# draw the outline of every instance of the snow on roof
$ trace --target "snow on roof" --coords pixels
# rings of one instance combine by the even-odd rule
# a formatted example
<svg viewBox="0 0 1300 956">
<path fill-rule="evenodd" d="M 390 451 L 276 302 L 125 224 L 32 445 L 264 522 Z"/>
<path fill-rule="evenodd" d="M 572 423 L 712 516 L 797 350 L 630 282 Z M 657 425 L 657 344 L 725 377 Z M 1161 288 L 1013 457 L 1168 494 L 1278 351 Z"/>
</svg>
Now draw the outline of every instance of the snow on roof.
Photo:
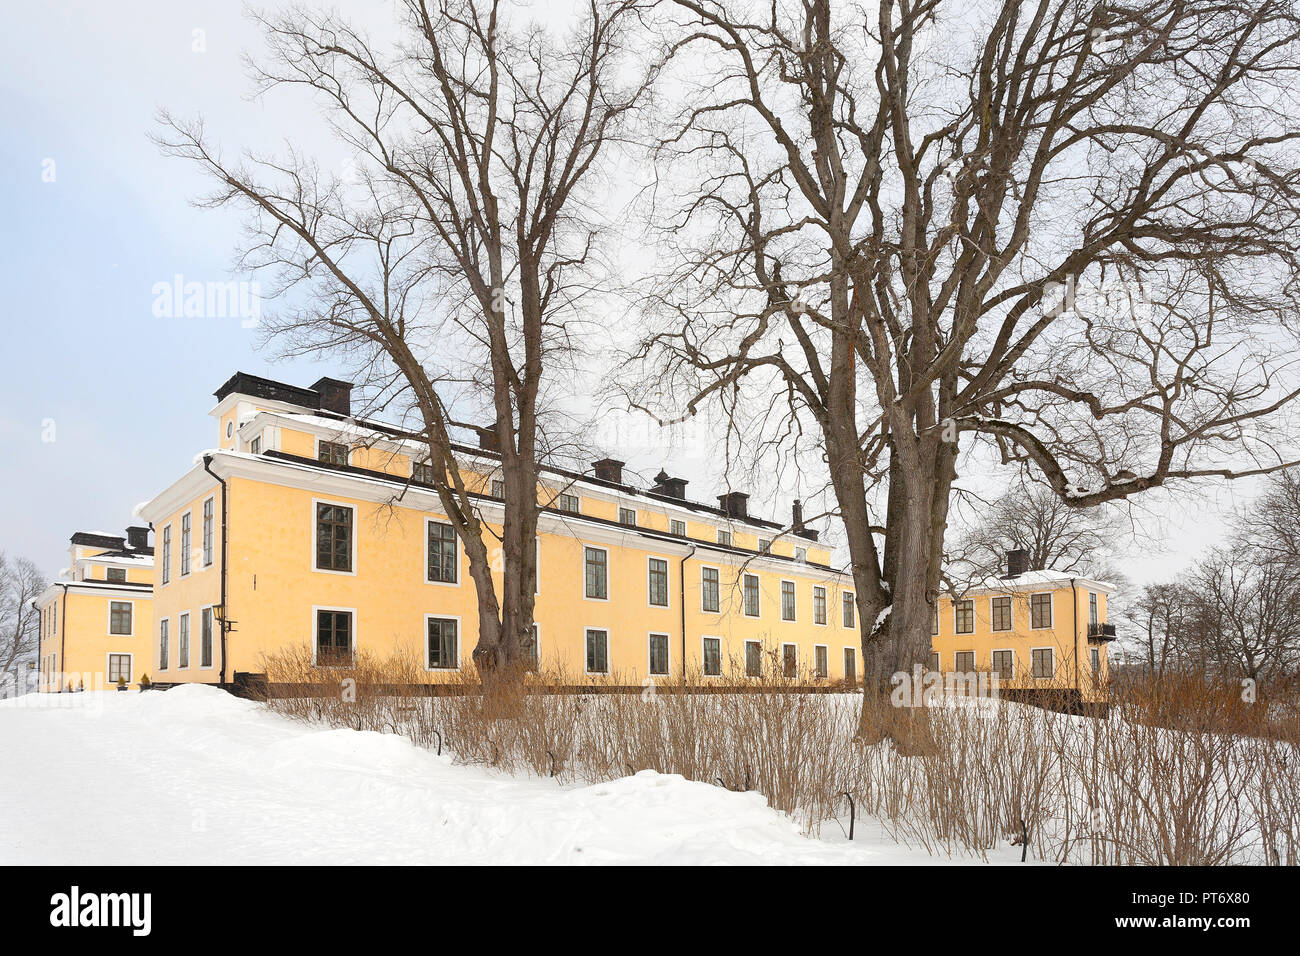
<svg viewBox="0 0 1300 956">
<path fill-rule="evenodd" d="M 966 590 L 1003 590 L 1050 585 L 1068 584 L 1071 580 L 1080 581 L 1087 581 L 1100 587 L 1113 590 L 1116 586 L 1112 583 L 1093 579 L 1083 574 L 1048 569 L 1023 572 L 1014 576 L 990 576 L 983 579 L 972 581 Z"/>
</svg>

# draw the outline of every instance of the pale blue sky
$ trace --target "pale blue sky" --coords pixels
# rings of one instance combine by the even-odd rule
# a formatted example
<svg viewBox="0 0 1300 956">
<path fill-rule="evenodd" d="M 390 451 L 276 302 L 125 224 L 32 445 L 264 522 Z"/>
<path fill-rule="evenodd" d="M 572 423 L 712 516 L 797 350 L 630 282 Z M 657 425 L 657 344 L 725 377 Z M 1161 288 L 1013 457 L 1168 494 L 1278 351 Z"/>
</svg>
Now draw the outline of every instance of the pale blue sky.
<svg viewBox="0 0 1300 956">
<path fill-rule="evenodd" d="M 0 516 L 0 550 L 33 558 L 52 577 L 66 564 L 67 537 L 80 528 L 119 531 L 131 521 L 132 506 L 160 491 L 189 467 L 195 452 L 214 443 L 213 425 L 206 415 L 216 387 L 238 368 L 303 385 L 342 370 L 327 363 L 272 364 L 237 318 L 157 318 L 152 314 L 153 286 L 180 273 L 188 280 L 215 282 L 247 278 L 228 271 L 240 230 L 233 214 L 193 208 L 189 200 L 206 187 L 192 167 L 162 156 L 148 138 L 156 109 L 166 106 L 179 116 L 203 115 L 213 137 L 234 152 L 245 146 L 274 151 L 288 141 L 330 163 L 345 160 L 302 100 L 250 101 L 241 54 L 258 50 L 258 34 L 234 2 L 28 3 L 9 11 L 0 64 L 0 254 L 6 282 L 3 399 L 0 403 L 0 482 L 6 504 Z M 1174 503 L 1149 501 L 1162 515 L 1166 549 L 1135 543 L 1130 568 L 1137 580 L 1166 577 L 1221 531 L 1220 513 L 1244 491 L 1219 486 Z M 653 473 L 662 459 L 692 481 L 691 496 L 707 499 L 723 485 L 709 448 L 658 448 L 654 435 L 608 450 Z M 384 25 L 389 5 L 381 0 L 353 0 L 343 8 L 374 25 Z M 784 496 L 760 510 L 784 519 L 789 507 Z M 54 421 L 55 441 L 42 441 L 45 421 Z M 53 161 L 54 182 L 42 180 Z"/>
</svg>

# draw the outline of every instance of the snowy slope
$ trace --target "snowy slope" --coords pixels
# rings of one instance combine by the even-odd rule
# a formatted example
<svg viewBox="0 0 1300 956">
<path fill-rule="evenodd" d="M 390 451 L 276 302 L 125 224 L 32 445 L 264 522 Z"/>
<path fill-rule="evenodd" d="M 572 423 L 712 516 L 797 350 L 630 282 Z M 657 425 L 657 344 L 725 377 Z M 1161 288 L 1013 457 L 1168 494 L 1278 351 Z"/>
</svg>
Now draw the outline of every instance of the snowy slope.
<svg viewBox="0 0 1300 956">
<path fill-rule="evenodd" d="M 717 863 L 748 864 L 948 863 L 896 845 L 862 822 L 853 844 L 832 823 L 818 840 L 803 836 L 789 819 L 770 809 L 760 795 L 738 793 L 649 771 L 601 785 L 561 789 L 552 779 L 523 779 L 457 763 L 414 747 L 405 738 L 347 730 L 322 730 L 288 720 L 210 688 L 189 685 L 161 693 L 42 695 L 0 702 L 0 864 L 161 864 L 165 863 L 384 864 Z"/>
</svg>

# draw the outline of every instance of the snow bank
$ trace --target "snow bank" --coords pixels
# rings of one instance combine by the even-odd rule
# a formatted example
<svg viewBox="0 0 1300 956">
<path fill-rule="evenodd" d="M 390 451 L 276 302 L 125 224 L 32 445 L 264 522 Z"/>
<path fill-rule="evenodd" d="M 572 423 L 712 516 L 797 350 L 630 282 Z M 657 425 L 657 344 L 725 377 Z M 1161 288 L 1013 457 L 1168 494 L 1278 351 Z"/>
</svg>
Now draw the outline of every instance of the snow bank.
<svg viewBox="0 0 1300 956">
<path fill-rule="evenodd" d="M 431 864 L 657 863 L 668 864 L 845 864 L 946 862 L 895 845 L 859 820 L 858 839 L 850 844 L 832 824 L 823 839 L 805 838 L 789 818 L 770 809 L 758 793 L 740 793 L 651 771 L 593 786 L 563 788 L 550 779 L 521 779 L 439 757 L 398 736 L 303 726 L 209 687 L 185 686 L 165 692 L 40 695 L 42 706 L 24 705 L 28 698 L 0 702 L 0 864 Z M 80 700 L 78 707 L 48 705 L 59 698 Z"/>
</svg>

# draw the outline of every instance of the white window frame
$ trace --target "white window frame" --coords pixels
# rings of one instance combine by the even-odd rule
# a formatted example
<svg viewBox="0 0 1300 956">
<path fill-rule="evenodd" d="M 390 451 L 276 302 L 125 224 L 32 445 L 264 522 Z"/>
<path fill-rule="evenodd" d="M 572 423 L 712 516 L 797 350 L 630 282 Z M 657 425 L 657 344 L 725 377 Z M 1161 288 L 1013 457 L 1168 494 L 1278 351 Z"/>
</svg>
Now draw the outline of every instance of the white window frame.
<svg viewBox="0 0 1300 956">
<path fill-rule="evenodd" d="M 556 496 L 555 503 L 556 510 L 565 514 L 581 514 L 582 510 L 581 506 L 582 500 L 580 495 L 573 494 L 566 492 L 558 492 Z M 576 507 L 572 510 L 564 508 L 562 502 L 567 498 L 576 501 Z"/>
<path fill-rule="evenodd" d="M 977 628 L 977 624 L 975 610 L 975 602 L 973 598 L 964 598 L 952 600 L 953 620 L 953 630 L 954 636 L 969 636 L 975 634 Z M 958 630 L 958 609 L 961 604 L 969 604 L 971 611 L 971 629 L 967 631 Z"/>
<path fill-rule="evenodd" d="M 215 495 L 211 495 L 203 499 L 199 509 L 201 522 L 200 537 L 201 565 L 204 569 L 212 566 L 215 562 L 216 541 L 215 536 L 216 532 Z M 210 518 L 206 510 L 210 503 L 212 510 Z M 211 548 L 209 553 L 208 545 L 210 541 Z"/>
<path fill-rule="evenodd" d="M 842 670 L 842 679 L 848 682 L 849 678 L 848 670 L 845 664 L 845 653 L 852 653 L 854 662 L 853 681 L 855 685 L 858 683 L 858 669 L 857 664 L 859 657 L 858 648 L 851 645 L 844 645 L 842 648 L 841 660 Z"/>
<path fill-rule="evenodd" d="M 824 585 L 812 585 L 812 602 L 813 622 L 814 626 L 821 627 L 829 627 L 829 589 Z M 819 590 L 821 592 L 823 613 L 823 620 L 819 623 L 817 620 L 817 594 Z"/>
<path fill-rule="evenodd" d="M 160 548 L 161 566 L 160 581 L 162 586 L 169 585 L 171 580 L 172 534 L 172 523 L 168 522 L 162 528 L 162 539 Z"/>
<path fill-rule="evenodd" d="M 198 635 L 199 662 L 197 666 L 198 670 L 213 670 L 217 669 L 216 663 L 219 652 L 219 645 L 220 623 L 215 614 L 216 604 L 209 604 L 198 607 L 199 624 Z M 203 615 L 204 610 L 211 611 L 212 627 L 212 663 L 205 667 L 202 663 Z"/>
<path fill-rule="evenodd" d="M 800 659 L 798 643 L 786 641 L 781 643 L 781 654 L 780 663 L 782 679 L 798 679 L 800 667 Z M 795 673 L 794 678 L 786 678 L 785 673 L 785 649 L 792 646 L 795 650 Z"/>
<path fill-rule="evenodd" d="M 618 524 L 622 527 L 626 527 L 637 528 L 639 519 L 637 508 L 630 508 L 620 505 L 618 508 Z M 629 513 L 631 516 L 631 523 L 623 521 L 624 513 Z"/>
<path fill-rule="evenodd" d="M 720 528 L 716 530 L 716 542 L 719 546 L 728 547 L 733 547 L 733 535 L 731 531 L 727 529 Z"/>
<path fill-rule="evenodd" d="M 157 653 L 157 671 L 172 670 L 173 654 L 172 636 L 170 626 L 171 618 L 162 616 L 159 620 L 158 643 L 154 646 Z M 167 657 L 167 666 L 163 666 L 161 650 L 163 630 L 166 630 L 168 652 Z"/>
<path fill-rule="evenodd" d="M 322 442 L 334 445 L 341 445 L 345 447 L 346 451 L 344 466 L 350 466 L 353 449 L 348 441 L 335 441 L 316 435 L 314 436 L 314 461 L 318 464 L 325 464 L 320 457 L 320 446 Z"/>
<path fill-rule="evenodd" d="M 135 637 L 135 630 L 136 616 L 134 607 L 135 601 L 128 599 L 123 599 L 110 597 L 107 603 L 107 617 L 106 632 L 109 637 Z M 112 630 L 112 609 L 114 603 L 121 604 L 127 604 L 130 608 L 130 620 L 131 628 L 129 632 L 125 633 L 117 633 Z"/>
<path fill-rule="evenodd" d="M 1041 631 L 1052 630 L 1054 627 L 1054 592 L 1031 592 L 1029 596 L 1028 606 L 1030 629 L 1032 631 Z M 1033 623 L 1033 597 L 1043 595 L 1048 595 L 1049 621 L 1045 626 L 1041 626 L 1035 627 Z"/>
<path fill-rule="evenodd" d="M 603 546 L 589 543 L 581 542 L 580 560 L 581 564 L 580 583 L 581 594 L 584 600 L 600 603 L 609 603 L 612 595 L 612 580 L 610 556 L 610 548 Z M 586 553 L 588 549 L 602 551 L 605 555 L 605 597 L 588 597 L 586 589 L 586 571 L 587 557 Z M 584 645 L 584 667 L 585 665 L 585 643 Z"/>
<path fill-rule="evenodd" d="M 687 524 L 684 519 L 670 518 L 670 534 L 679 535 L 683 537 L 687 537 Z M 675 529 L 680 526 L 680 531 Z"/>
<path fill-rule="evenodd" d="M 180 564 L 178 577 L 183 579 L 189 576 L 193 570 L 192 566 L 193 508 L 178 515 L 178 524 L 180 528 Z M 185 521 L 187 515 L 189 519 L 188 526 L 188 536 Z"/>
<path fill-rule="evenodd" d="M 647 607 L 653 609 L 671 609 L 671 576 L 670 571 L 671 563 L 667 556 L 656 554 L 647 554 L 646 563 Z M 654 604 L 651 599 L 651 577 L 650 564 L 652 560 L 663 561 L 665 568 L 665 604 Z"/>
<path fill-rule="evenodd" d="M 780 579 L 780 585 L 779 610 L 780 620 L 787 622 L 797 622 L 798 618 L 797 613 L 797 582 L 791 579 Z M 785 617 L 784 609 L 785 605 L 784 599 L 786 583 L 791 586 L 791 594 L 793 599 L 792 614 L 789 618 Z"/>
<path fill-rule="evenodd" d="M 177 670 L 193 670 L 192 659 L 192 638 L 193 634 L 192 623 L 192 614 L 188 609 L 177 614 L 178 627 L 176 638 L 176 650 Z M 185 638 L 185 662 L 181 664 L 181 637 L 183 633 Z M 179 623 L 184 620 L 184 627 Z"/>
<path fill-rule="evenodd" d="M 127 681 L 128 686 L 135 681 L 136 675 L 134 664 L 134 653 L 130 651 L 107 651 L 105 657 L 105 682 L 106 686 L 116 686 L 116 681 L 110 680 L 109 676 L 110 670 L 110 659 L 114 656 L 127 656 L 130 660 L 130 676 Z"/>
<path fill-rule="evenodd" d="M 309 562 L 309 570 L 315 573 L 355 577 L 358 572 L 359 507 L 355 504 L 330 499 L 313 497 L 310 504 L 309 520 L 311 528 Z M 322 504 L 333 507 L 348 508 L 353 512 L 352 531 L 350 544 L 351 550 L 350 560 L 351 570 L 345 571 L 316 567 L 318 549 L 318 529 L 317 507 Z M 422 543 L 427 551 L 427 539 Z"/>
<path fill-rule="evenodd" d="M 990 632 L 999 634 L 1010 633 L 1014 632 L 1015 626 L 1014 599 L 1011 595 L 994 595 L 989 597 L 989 618 Z M 1009 607 L 1009 626 L 1004 629 L 999 629 L 994 626 L 995 619 L 994 612 L 994 601 L 999 599 L 1007 599 Z"/>
<path fill-rule="evenodd" d="M 343 606 L 313 605 L 310 613 L 309 636 L 311 651 L 311 666 L 327 669 L 346 669 L 346 665 L 321 665 L 317 663 L 318 640 L 317 625 L 317 611 L 346 612 L 352 614 L 352 622 L 350 630 L 350 636 L 352 664 L 356 662 L 358 628 L 358 608 Z"/>
<path fill-rule="evenodd" d="M 742 616 L 751 620 L 761 618 L 762 604 L 762 585 L 760 576 L 756 573 L 744 571 L 741 574 L 741 602 Z M 757 605 L 757 613 L 751 614 L 747 610 L 746 589 L 746 582 L 747 578 L 753 578 L 756 583 Z"/>
<path fill-rule="evenodd" d="M 648 631 L 646 649 L 647 659 L 647 677 L 669 677 L 672 672 L 672 661 L 671 634 L 664 631 Z M 651 648 L 651 637 L 665 637 L 665 643 L 667 650 L 666 670 L 662 673 L 655 673 L 653 670 Z"/>
<path fill-rule="evenodd" d="M 1003 678 L 999 675 L 999 680 L 1014 680 L 1016 677 L 1016 656 L 1015 649 L 1010 647 L 993 647 L 989 652 L 990 670 L 992 674 L 999 674 L 998 669 L 993 662 L 993 654 L 1006 652 L 1011 654 L 1011 676 L 1008 678 Z"/>
<path fill-rule="evenodd" d="M 751 680 L 762 679 L 763 661 L 763 645 L 761 639 L 745 639 L 743 645 L 744 657 L 742 661 L 744 677 Z M 757 646 L 759 650 L 759 673 L 755 675 L 748 674 L 748 649 L 751 644 Z"/>
<path fill-rule="evenodd" d="M 457 673 L 461 671 L 464 657 L 464 639 L 461 615 L 429 612 L 423 615 L 423 650 L 422 667 L 428 673 Z M 428 622 L 433 619 L 440 620 L 451 620 L 456 622 L 457 643 L 456 652 L 456 664 L 455 668 L 447 667 L 430 667 L 428 663 L 429 659 L 429 639 Z M 540 648 L 540 638 L 538 644 Z"/>
<path fill-rule="evenodd" d="M 814 654 L 814 659 L 813 676 L 814 680 L 830 680 L 829 651 L 829 645 L 825 644 L 813 644 Z M 817 651 L 819 648 L 825 651 L 826 663 L 826 673 L 819 676 L 816 672 L 817 662 Z"/>
<path fill-rule="evenodd" d="M 841 598 L 841 629 L 858 630 L 858 610 L 856 606 L 856 592 L 848 590 L 844 590 L 840 592 Z M 848 598 L 848 604 L 852 608 L 853 624 L 844 624 L 844 616 L 845 598 Z"/>
<path fill-rule="evenodd" d="M 584 674 L 588 676 L 609 676 L 612 672 L 612 642 L 610 636 L 610 629 L 604 626 L 594 625 L 584 625 L 583 630 L 583 645 L 582 649 Z M 605 671 L 593 671 L 588 669 L 587 639 L 589 631 L 599 631 L 605 635 L 606 667 Z"/>
<path fill-rule="evenodd" d="M 722 604 L 721 597 L 721 570 L 719 566 L 702 565 L 700 567 L 700 613 L 713 615 L 722 613 L 721 608 Z M 717 610 L 712 610 L 705 608 L 705 589 L 704 572 L 707 570 L 711 570 L 717 573 Z"/>
<path fill-rule="evenodd" d="M 1055 662 L 1056 648 L 1052 646 L 1038 646 L 1030 648 L 1030 667 L 1029 674 L 1031 680 L 1051 680 L 1056 678 L 1056 667 Z M 1046 650 L 1051 654 L 1052 668 L 1052 672 L 1050 676 L 1046 677 L 1041 677 L 1034 674 L 1033 652 L 1038 650 Z"/>
<path fill-rule="evenodd" d="M 701 675 L 706 678 L 722 679 L 725 675 L 725 670 L 722 657 L 723 641 L 722 637 L 718 635 L 708 635 L 702 634 L 700 637 L 700 651 Z M 718 655 L 719 665 L 719 670 L 717 674 L 708 674 L 706 669 L 707 655 L 705 649 L 705 642 L 709 640 L 717 640 L 719 651 Z"/>
<path fill-rule="evenodd" d="M 424 558 L 423 565 L 423 575 L 425 583 L 434 586 L 450 588 L 459 588 L 463 579 L 462 568 L 462 546 L 460 536 L 455 527 L 449 520 L 431 516 L 425 514 L 424 521 L 424 537 L 422 542 Z M 454 564 L 456 580 L 451 582 L 433 580 L 429 579 L 429 541 L 430 525 L 434 523 L 451 527 L 453 532 Z"/>
</svg>

